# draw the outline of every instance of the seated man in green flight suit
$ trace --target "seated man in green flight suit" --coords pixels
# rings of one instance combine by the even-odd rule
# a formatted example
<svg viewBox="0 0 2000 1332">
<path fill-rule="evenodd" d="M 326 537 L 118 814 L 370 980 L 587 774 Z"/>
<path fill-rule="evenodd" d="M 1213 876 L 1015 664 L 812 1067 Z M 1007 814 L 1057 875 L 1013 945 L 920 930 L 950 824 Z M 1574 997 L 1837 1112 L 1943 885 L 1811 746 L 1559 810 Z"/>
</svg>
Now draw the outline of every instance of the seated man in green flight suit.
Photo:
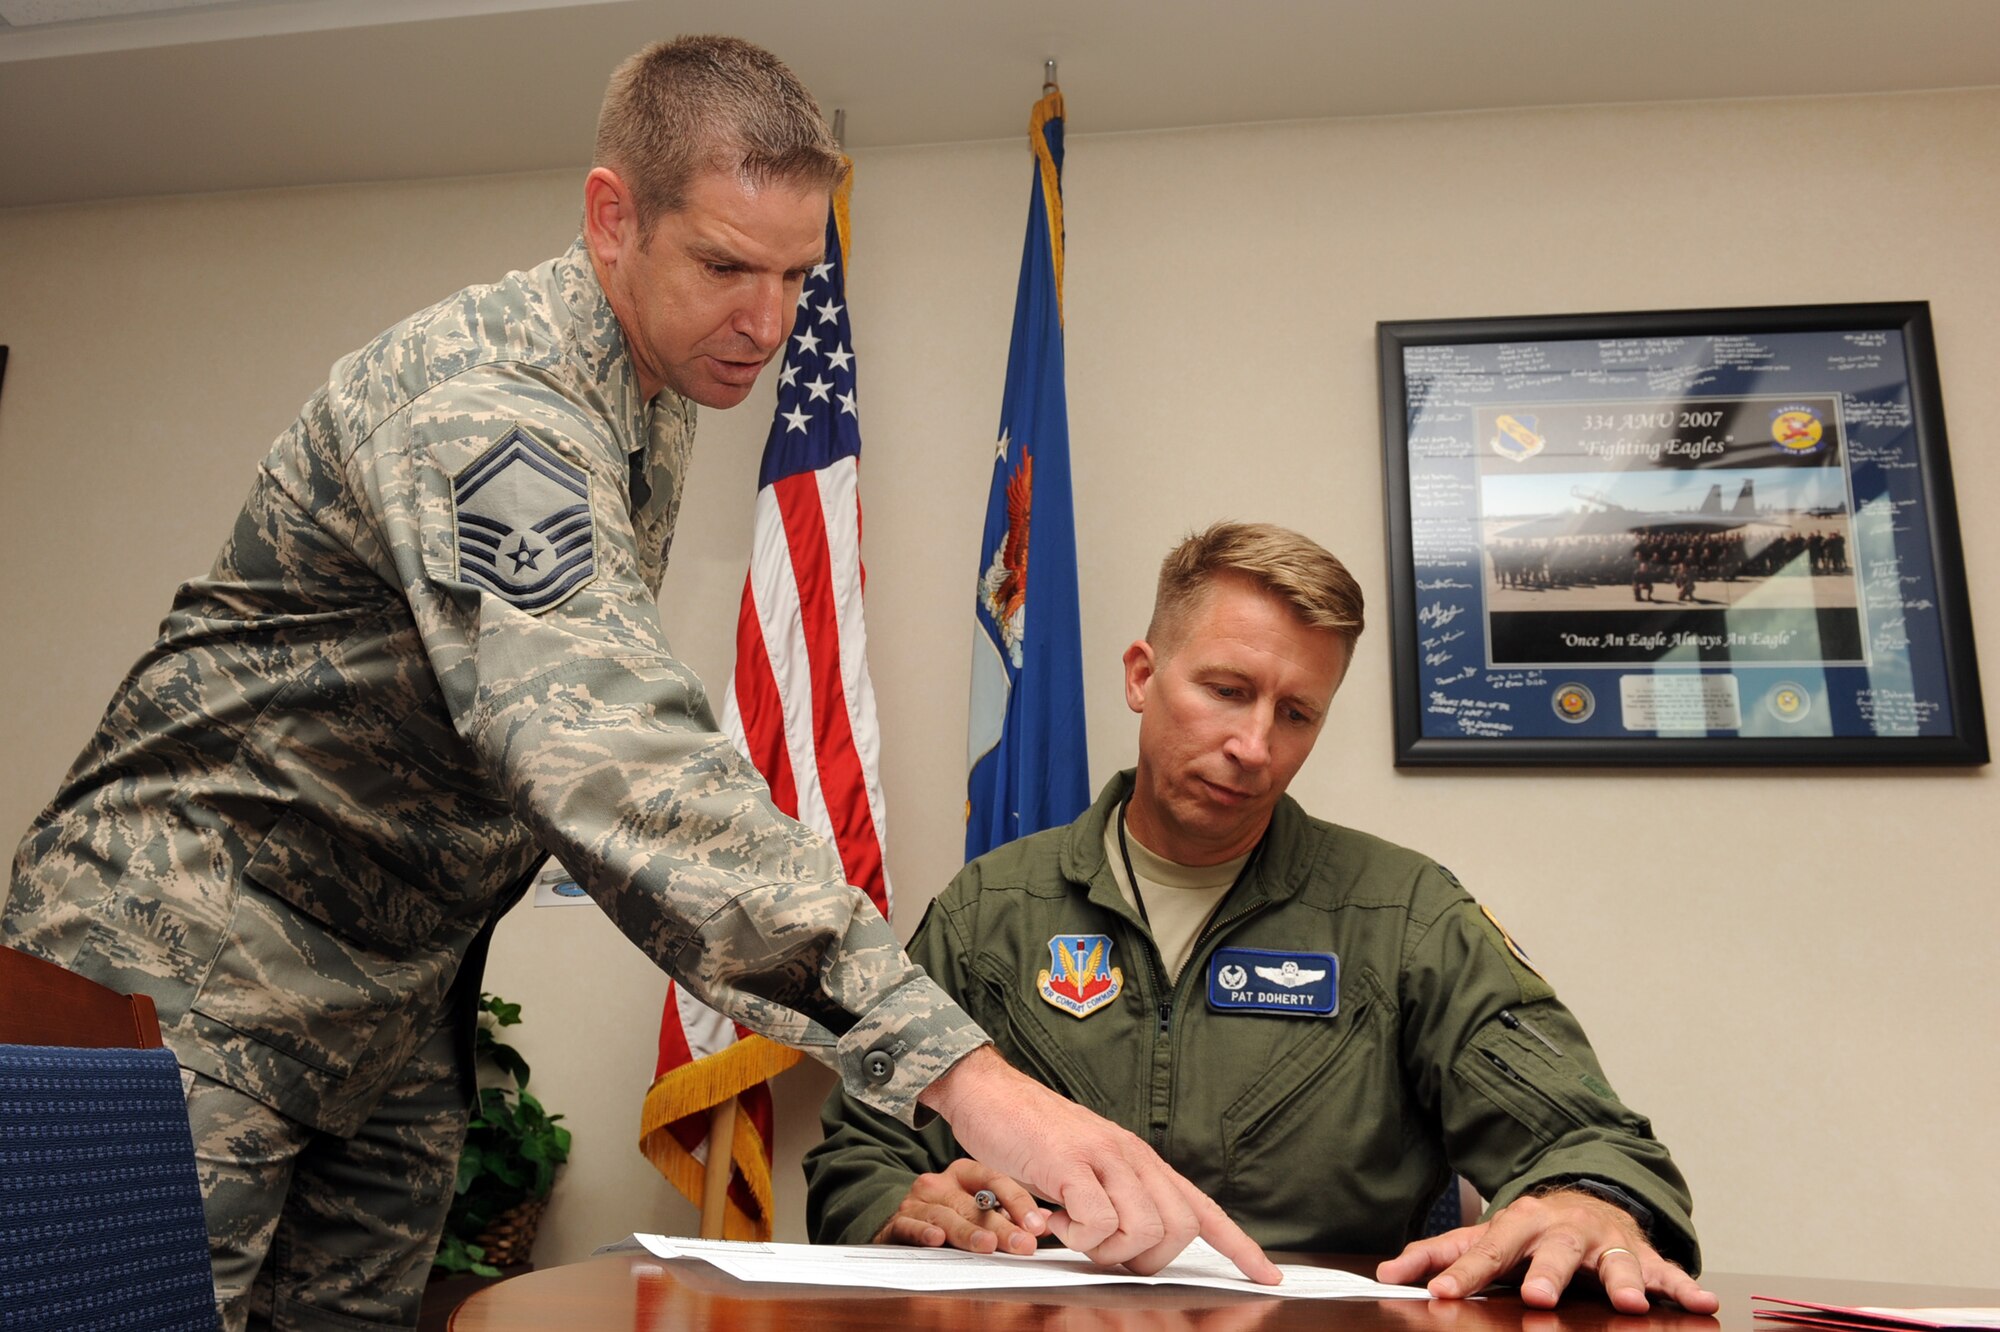
<svg viewBox="0 0 2000 1332">
<path fill-rule="evenodd" d="M 1685 1181 L 1645 1119 L 1616 1099 L 1575 1019 L 1511 939 L 1446 869 L 1407 849 L 1310 817 L 1284 793 L 1313 746 L 1363 627 L 1362 593 L 1340 561 L 1306 538 L 1281 528 L 1224 522 L 1187 539 L 1165 559 L 1148 635 L 1124 653 L 1127 704 L 1141 716 L 1137 767 L 1114 778 L 1080 820 L 1003 846 L 966 867 L 928 912 L 908 951 L 994 1038 L 1010 1063 L 1142 1137 L 1269 1249 L 1398 1253 L 1378 1270 L 1385 1282 L 1427 1280 L 1433 1296 L 1460 1297 L 1515 1276 L 1529 1305 L 1553 1306 L 1578 1272 L 1592 1275 L 1620 1311 L 1643 1312 L 1651 1295 L 1706 1313 L 1718 1302 L 1693 1279 L 1699 1260 Z M 1026 1253 L 1046 1231 L 1046 1212 L 1020 1183 L 967 1159 L 941 1121 L 914 1131 L 835 1089 L 822 1112 L 827 1138 L 807 1155 L 809 1225 L 817 1242 L 878 1242 Z M 1482 1222 L 1420 1240 L 1426 1212 L 1457 1172 L 1493 1201 Z"/>
</svg>

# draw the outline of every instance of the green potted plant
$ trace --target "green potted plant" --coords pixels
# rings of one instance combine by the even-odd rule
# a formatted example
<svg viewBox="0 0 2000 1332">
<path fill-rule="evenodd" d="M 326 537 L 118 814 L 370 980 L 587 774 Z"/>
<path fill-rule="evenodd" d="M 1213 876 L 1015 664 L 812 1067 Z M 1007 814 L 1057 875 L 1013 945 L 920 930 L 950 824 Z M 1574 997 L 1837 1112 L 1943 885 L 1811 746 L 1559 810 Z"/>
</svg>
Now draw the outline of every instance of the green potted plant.
<svg viewBox="0 0 2000 1332">
<path fill-rule="evenodd" d="M 496 1085 L 482 1085 L 460 1157 L 454 1198 L 433 1267 L 444 1273 L 497 1277 L 502 1267 L 526 1262 L 557 1168 L 567 1160 L 572 1134 L 557 1123 L 564 1116 L 549 1113 L 527 1089 L 530 1067 L 516 1049 L 498 1037 L 498 1029 L 520 1023 L 520 1006 L 482 992 L 474 1056 L 481 1068 L 497 1070 L 501 1077 Z"/>
</svg>

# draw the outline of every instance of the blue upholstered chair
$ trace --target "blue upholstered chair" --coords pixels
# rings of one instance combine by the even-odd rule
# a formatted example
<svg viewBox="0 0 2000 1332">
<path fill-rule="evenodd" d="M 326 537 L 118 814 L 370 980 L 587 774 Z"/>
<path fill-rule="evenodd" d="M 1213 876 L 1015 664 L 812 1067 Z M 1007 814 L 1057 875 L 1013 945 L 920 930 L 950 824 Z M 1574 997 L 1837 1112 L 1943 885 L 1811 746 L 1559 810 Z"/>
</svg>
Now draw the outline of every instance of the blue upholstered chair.
<svg viewBox="0 0 2000 1332">
<path fill-rule="evenodd" d="M 1422 1231 L 1422 1237 L 1428 1238 L 1460 1227 L 1474 1224 L 1482 1214 L 1484 1202 L 1464 1177 L 1454 1175 L 1447 1187 L 1432 1204 Z"/>
<path fill-rule="evenodd" d="M 25 954 L 0 947 L 0 1327 L 87 1332 L 213 1332 L 217 1325 L 202 1204 L 179 1069 L 171 1052 L 162 1047 L 151 1001 L 142 996 L 124 996 Z"/>
</svg>

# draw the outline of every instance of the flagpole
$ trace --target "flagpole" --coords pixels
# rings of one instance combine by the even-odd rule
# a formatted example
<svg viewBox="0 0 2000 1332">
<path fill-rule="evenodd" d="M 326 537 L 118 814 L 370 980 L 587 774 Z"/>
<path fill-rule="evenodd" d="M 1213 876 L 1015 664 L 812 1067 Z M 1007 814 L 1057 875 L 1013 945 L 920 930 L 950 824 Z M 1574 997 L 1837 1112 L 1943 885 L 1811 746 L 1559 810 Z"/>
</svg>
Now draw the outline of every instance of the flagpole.
<svg viewBox="0 0 2000 1332">
<path fill-rule="evenodd" d="M 1062 332 L 1064 241 L 1061 187 L 1065 111 L 1053 56 L 1045 59 L 1043 95 L 1031 109 L 1027 133 L 1034 165 L 998 429 L 976 574 L 968 714 L 965 859 L 972 860 L 1007 841 L 1071 821 L 1090 804 L 1082 681 L 1079 591 Z"/>
<path fill-rule="evenodd" d="M 738 1109 L 738 1097 L 731 1096 L 712 1108 L 709 1113 L 706 1161 L 704 1167 L 699 1238 L 717 1240 L 725 1238 L 725 1230 L 728 1186 L 733 1172 L 733 1138 Z"/>
</svg>

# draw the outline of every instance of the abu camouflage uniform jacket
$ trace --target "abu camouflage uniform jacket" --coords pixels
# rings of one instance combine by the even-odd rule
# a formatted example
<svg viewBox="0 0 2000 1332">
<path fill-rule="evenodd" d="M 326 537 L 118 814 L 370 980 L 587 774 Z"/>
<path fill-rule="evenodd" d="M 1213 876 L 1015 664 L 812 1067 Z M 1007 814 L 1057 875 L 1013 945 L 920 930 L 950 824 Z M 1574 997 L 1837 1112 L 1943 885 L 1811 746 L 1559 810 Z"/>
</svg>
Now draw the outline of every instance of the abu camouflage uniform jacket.
<svg viewBox="0 0 2000 1332">
<path fill-rule="evenodd" d="M 1699 1262 L 1684 1179 L 1647 1122 L 1614 1096 L 1577 1021 L 1458 882 L 1423 855 L 1313 817 L 1283 798 L 1262 844 L 1193 947 L 1177 983 L 1169 984 L 1148 930 L 1120 892 L 1105 852 L 1105 830 L 1131 789 L 1132 773 L 1117 776 L 1077 822 L 1005 845 L 969 865 L 931 906 L 909 951 L 989 1031 L 1009 1063 L 1138 1135 L 1269 1249 L 1391 1254 L 1415 1236 L 1454 1170 L 1500 1207 L 1530 1189 L 1582 1178 L 1612 1185 L 1652 1212 L 1652 1239 L 1662 1253 L 1697 1271 Z M 941 1170 L 962 1153 L 942 1121 L 916 1131 L 878 1115 L 835 1088 L 821 1113 L 828 1136 L 806 1155 L 808 1228 L 817 1243 L 866 1243 L 880 1230 L 919 1173 Z M 1332 1013 L 1225 1010 L 1211 998 L 1211 981 L 1242 959 L 1237 949 L 1286 954 L 1332 972 Z M 1096 976 L 1117 976 L 1078 1017 L 1041 996 L 1056 936 L 1104 941 Z"/>
<path fill-rule="evenodd" d="M 179 1060 L 326 1132 L 352 1133 L 439 1015 L 466 956 L 550 853 L 573 872 L 621 930 L 700 998 L 749 1027 L 834 1063 L 850 1090 L 893 1116 L 914 1115 L 916 1094 L 984 1035 L 902 954 L 888 925 L 843 877 L 836 854 L 774 808 L 760 779 L 717 730 L 700 681 L 670 655 L 656 606 L 693 434 L 694 406 L 670 392 L 643 401 L 622 333 L 580 242 L 559 259 L 444 300 L 342 359 L 264 461 L 234 531 L 207 577 L 184 584 L 154 646 L 123 683 L 95 735 L 19 849 L 0 939 L 123 989 L 150 993 Z"/>
</svg>

